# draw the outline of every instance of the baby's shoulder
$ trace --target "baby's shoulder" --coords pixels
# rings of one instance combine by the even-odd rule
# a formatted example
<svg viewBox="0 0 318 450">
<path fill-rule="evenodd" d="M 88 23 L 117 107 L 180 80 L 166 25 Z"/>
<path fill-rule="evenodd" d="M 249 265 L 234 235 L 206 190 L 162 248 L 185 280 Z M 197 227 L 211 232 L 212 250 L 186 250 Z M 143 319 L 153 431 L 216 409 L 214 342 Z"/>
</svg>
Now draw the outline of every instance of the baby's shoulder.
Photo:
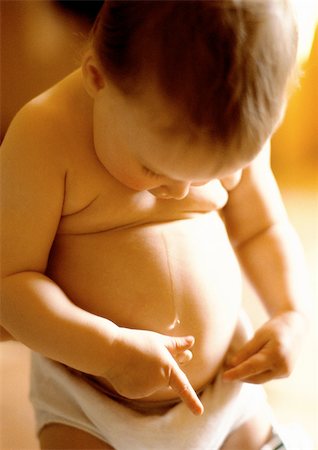
<svg viewBox="0 0 318 450">
<path fill-rule="evenodd" d="M 51 164 L 67 167 L 69 158 L 67 141 L 71 140 L 67 121 L 68 121 L 66 109 L 61 103 L 59 108 L 52 92 L 49 90 L 31 100 L 20 109 L 13 119 L 4 138 L 2 146 L 4 151 L 20 159 L 45 159 Z"/>
</svg>

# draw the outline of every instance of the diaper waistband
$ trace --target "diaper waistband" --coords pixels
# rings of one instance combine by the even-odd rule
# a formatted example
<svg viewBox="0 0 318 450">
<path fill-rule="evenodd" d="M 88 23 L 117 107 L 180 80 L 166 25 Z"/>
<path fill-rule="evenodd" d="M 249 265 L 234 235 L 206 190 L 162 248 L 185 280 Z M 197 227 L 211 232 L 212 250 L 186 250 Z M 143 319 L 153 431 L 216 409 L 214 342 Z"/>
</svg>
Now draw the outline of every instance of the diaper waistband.
<svg viewBox="0 0 318 450">
<path fill-rule="evenodd" d="M 150 415 L 158 415 L 165 414 L 166 412 L 182 402 L 181 399 L 153 400 L 133 399 L 126 398 L 115 391 L 113 391 L 99 381 L 97 378 L 92 375 L 84 373 L 73 368 L 67 367 L 70 372 L 84 380 L 98 391 L 106 395 L 113 400 L 131 409 L 143 414 Z M 196 392 L 199 397 L 200 397 L 206 387 L 206 385 Z"/>
</svg>

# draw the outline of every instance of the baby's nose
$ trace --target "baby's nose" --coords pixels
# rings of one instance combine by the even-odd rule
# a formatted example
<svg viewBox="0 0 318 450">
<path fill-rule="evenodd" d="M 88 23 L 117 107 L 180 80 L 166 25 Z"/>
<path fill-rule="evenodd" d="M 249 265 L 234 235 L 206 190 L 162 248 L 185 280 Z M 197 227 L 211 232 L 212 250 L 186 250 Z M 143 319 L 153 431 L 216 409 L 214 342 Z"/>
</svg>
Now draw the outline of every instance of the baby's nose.
<svg viewBox="0 0 318 450">
<path fill-rule="evenodd" d="M 188 195 L 190 187 L 190 183 L 181 182 L 177 181 L 179 182 L 174 182 L 166 186 L 165 187 L 167 192 L 169 196 L 170 197 L 177 200 L 180 200 L 184 198 Z"/>
</svg>

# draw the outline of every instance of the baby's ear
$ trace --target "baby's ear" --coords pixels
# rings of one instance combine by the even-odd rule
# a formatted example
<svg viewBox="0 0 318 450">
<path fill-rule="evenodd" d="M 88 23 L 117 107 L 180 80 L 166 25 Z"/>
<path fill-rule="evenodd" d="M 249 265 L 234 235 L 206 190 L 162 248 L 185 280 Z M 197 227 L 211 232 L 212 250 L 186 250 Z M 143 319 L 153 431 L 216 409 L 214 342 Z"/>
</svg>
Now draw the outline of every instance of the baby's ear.
<svg viewBox="0 0 318 450">
<path fill-rule="evenodd" d="M 87 92 L 92 98 L 95 98 L 99 91 L 104 88 L 105 84 L 105 77 L 99 63 L 97 59 L 93 53 L 89 51 L 84 55 L 82 62 L 82 69 L 84 85 Z"/>
</svg>

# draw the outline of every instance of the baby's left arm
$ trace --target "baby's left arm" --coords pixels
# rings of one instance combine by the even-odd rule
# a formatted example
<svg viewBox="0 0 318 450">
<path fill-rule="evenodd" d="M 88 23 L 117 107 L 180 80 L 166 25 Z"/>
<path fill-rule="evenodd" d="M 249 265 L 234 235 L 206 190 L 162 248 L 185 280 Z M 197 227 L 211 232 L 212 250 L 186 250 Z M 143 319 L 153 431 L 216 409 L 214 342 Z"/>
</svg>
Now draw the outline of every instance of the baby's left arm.
<svg viewBox="0 0 318 450">
<path fill-rule="evenodd" d="M 263 383 L 272 379 L 288 376 L 293 368 L 307 324 L 306 309 L 310 295 L 303 252 L 298 237 L 289 221 L 275 180 L 270 168 L 270 152 L 268 144 L 256 159 L 244 170 L 241 182 L 230 194 L 228 203 L 224 209 L 224 219 L 230 239 L 243 269 L 264 305 L 271 318 L 257 330 L 253 338 L 246 343 L 230 361 L 231 368 L 224 373 L 224 378 L 230 380 L 240 379 L 245 382 Z"/>
</svg>

